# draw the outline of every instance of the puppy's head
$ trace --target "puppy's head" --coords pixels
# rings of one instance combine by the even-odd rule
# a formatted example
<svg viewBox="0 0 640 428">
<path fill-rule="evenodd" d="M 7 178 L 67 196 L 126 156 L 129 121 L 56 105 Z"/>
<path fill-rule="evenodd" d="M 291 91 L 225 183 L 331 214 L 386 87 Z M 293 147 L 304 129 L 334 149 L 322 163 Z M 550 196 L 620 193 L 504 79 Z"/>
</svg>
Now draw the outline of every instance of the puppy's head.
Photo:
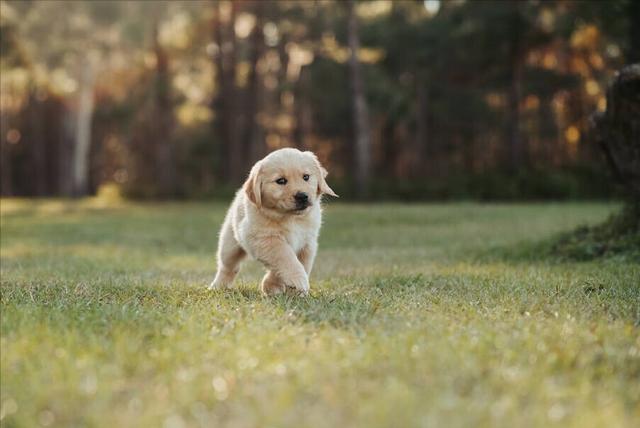
<svg viewBox="0 0 640 428">
<path fill-rule="evenodd" d="M 326 194 L 337 197 L 326 181 L 327 171 L 322 167 L 317 158 L 311 151 L 304 152 L 291 148 L 285 148 L 273 152 L 254 165 L 248 178 L 244 185 L 244 189 L 250 201 L 260 208 L 275 210 L 279 212 L 300 215 L 309 212 L 309 208 L 318 203 L 322 195 Z"/>
</svg>

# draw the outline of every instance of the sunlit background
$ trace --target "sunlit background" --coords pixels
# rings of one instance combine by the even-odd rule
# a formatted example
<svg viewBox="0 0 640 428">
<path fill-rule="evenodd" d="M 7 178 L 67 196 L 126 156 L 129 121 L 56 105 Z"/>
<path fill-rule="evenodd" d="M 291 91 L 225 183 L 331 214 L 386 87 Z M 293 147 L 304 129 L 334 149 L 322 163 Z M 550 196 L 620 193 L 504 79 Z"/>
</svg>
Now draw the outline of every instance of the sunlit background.
<svg viewBox="0 0 640 428">
<path fill-rule="evenodd" d="M 0 175 L 0 428 L 33 427 L 294 427 L 640 427 L 640 149 L 638 105 L 640 66 L 623 67 L 640 59 L 640 0 L 502 0 L 108 1 L 0 0 Z M 314 151 L 330 172 L 328 183 L 341 197 L 327 202 L 307 299 L 292 291 L 268 299 L 258 290 L 266 268 L 255 259 L 243 265 L 231 290 L 207 290 L 215 275 L 217 238 L 232 196 L 257 158 L 286 145 Z M 621 188 L 615 186 L 599 145 L 607 149 Z M 597 123 L 598 141 L 590 129 L 590 116 L 607 109 Z M 282 229 L 303 227 L 283 218 Z M 278 265 L 268 275 L 282 276 Z"/>
<path fill-rule="evenodd" d="M 286 145 L 315 151 L 331 172 L 331 185 L 345 197 L 416 200 L 463 198 L 498 199 L 582 198 L 611 197 L 613 190 L 597 147 L 588 138 L 588 115 L 606 107 L 605 86 L 616 70 L 631 60 L 631 21 L 638 8 L 630 0 L 594 1 L 331 1 L 1 1 L 1 196 L 77 196 L 107 192 L 139 198 L 198 198 L 225 197 L 244 179 L 251 164 L 268 152 Z M 354 109 L 358 98 L 365 100 L 362 111 Z"/>
</svg>

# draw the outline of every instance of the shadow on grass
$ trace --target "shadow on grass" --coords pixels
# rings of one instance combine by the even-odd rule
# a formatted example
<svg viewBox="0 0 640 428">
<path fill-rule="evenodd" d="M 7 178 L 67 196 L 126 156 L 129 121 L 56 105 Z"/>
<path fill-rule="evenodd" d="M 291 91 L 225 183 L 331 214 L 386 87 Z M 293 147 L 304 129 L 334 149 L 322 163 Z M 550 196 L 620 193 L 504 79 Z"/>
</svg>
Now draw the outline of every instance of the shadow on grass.
<svg viewBox="0 0 640 428">
<path fill-rule="evenodd" d="M 301 297 L 292 293 L 271 297 L 263 296 L 256 287 L 239 287 L 228 290 L 211 291 L 204 287 L 188 285 L 181 283 L 151 283 L 143 280 L 129 279 L 115 284 L 109 281 L 93 283 L 56 281 L 48 282 L 21 281 L 9 283 L 3 282 L 0 287 L 0 302 L 3 308 L 25 313 L 39 314 L 49 319 L 82 321 L 85 325 L 90 325 L 93 331 L 107 331 L 116 326 L 128 327 L 132 325 L 153 327 L 154 323 L 165 325 L 177 323 L 186 308 L 186 314 L 212 315 L 226 319 L 262 317 L 274 317 L 288 323 L 302 322 L 341 328 L 354 328 L 365 324 L 379 308 L 375 301 L 361 292 L 345 292 L 341 290 L 317 290 L 307 297 Z M 257 312 L 251 313 L 255 307 Z"/>
<path fill-rule="evenodd" d="M 585 317 L 605 314 L 613 319 L 637 320 L 637 310 L 633 304 L 638 298 L 638 289 L 627 281 L 612 283 L 589 277 L 583 282 L 568 285 L 558 275 L 544 276 L 536 272 L 520 275 L 512 269 L 508 272 L 484 270 L 480 264 L 473 269 L 432 272 L 428 274 L 377 276 L 353 279 L 342 278 L 329 282 L 315 284 L 310 296 L 304 298 L 292 293 L 271 297 L 264 297 L 254 284 L 227 290 L 210 291 L 203 286 L 181 281 L 169 282 L 135 277 L 121 278 L 116 281 L 106 278 L 89 283 L 64 281 L 2 281 L 0 285 L 0 301 L 3 311 L 3 329 L 8 332 L 18 327 L 20 323 L 33 324 L 43 323 L 63 329 L 79 329 L 88 334 L 110 335 L 113 329 L 144 331 L 155 337 L 162 334 L 163 328 L 188 328 L 192 334 L 210 335 L 209 328 L 227 332 L 239 323 L 270 323 L 274 327 L 296 324 L 339 329 L 357 332 L 382 323 L 388 328 L 405 318 L 407 313 L 429 316 L 430 311 L 462 307 L 492 317 L 497 307 L 518 314 L 541 312 L 552 314 L 562 305 L 568 304 Z M 5 324 L 12 317 L 14 322 Z"/>
<path fill-rule="evenodd" d="M 292 293 L 271 297 L 262 297 L 290 320 L 294 322 L 301 322 L 347 329 L 364 326 L 376 312 L 379 306 L 370 297 L 365 297 L 360 293 L 331 290 L 319 290 L 306 297 L 301 297 Z"/>
<path fill-rule="evenodd" d="M 360 278 L 354 281 L 340 281 L 333 287 L 321 285 L 312 291 L 311 295 L 305 298 L 290 294 L 264 298 L 291 320 L 343 329 L 361 329 L 374 322 L 384 322 L 387 326 L 395 320 L 402 318 L 406 310 L 437 299 L 436 294 L 444 289 L 448 289 L 454 285 L 449 281 L 433 280 L 422 275 L 400 275 Z"/>
</svg>

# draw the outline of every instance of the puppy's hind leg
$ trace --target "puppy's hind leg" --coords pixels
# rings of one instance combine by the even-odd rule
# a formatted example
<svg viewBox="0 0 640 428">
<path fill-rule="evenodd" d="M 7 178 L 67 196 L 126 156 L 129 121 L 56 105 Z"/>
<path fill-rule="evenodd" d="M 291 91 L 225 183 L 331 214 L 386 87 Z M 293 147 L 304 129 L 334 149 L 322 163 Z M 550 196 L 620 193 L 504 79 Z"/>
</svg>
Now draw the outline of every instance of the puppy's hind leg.
<svg viewBox="0 0 640 428">
<path fill-rule="evenodd" d="M 245 251 L 241 248 L 235 238 L 230 224 L 225 221 L 220 234 L 217 256 L 217 270 L 215 278 L 208 288 L 212 289 L 223 288 L 228 288 L 232 283 L 239 270 L 239 265 L 246 255 Z"/>
</svg>

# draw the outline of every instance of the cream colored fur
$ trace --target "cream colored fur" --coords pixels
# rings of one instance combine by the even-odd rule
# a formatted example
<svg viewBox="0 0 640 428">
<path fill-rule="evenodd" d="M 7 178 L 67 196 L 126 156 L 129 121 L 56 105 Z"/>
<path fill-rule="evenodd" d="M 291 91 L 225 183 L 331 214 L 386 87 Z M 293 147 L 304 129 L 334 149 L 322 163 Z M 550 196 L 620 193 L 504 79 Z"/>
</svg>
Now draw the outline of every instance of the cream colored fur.
<svg viewBox="0 0 640 428">
<path fill-rule="evenodd" d="M 230 287 L 239 269 L 239 264 L 247 255 L 261 262 L 268 270 L 261 283 L 261 290 L 266 294 L 278 294 L 291 287 L 306 295 L 309 290 L 309 278 L 317 250 L 317 241 L 321 224 L 321 198 L 323 194 L 337 196 L 325 182 L 326 172 L 312 152 L 303 152 L 290 147 L 272 152 L 254 165 L 246 182 L 236 195 L 228 211 L 220 232 L 217 256 L 217 273 L 209 288 L 225 288 Z M 310 205 L 302 210 L 294 198 L 299 192 L 308 194 Z M 283 178 L 287 181 L 284 185 L 276 182 Z M 308 180 L 303 180 L 308 174 Z"/>
</svg>

